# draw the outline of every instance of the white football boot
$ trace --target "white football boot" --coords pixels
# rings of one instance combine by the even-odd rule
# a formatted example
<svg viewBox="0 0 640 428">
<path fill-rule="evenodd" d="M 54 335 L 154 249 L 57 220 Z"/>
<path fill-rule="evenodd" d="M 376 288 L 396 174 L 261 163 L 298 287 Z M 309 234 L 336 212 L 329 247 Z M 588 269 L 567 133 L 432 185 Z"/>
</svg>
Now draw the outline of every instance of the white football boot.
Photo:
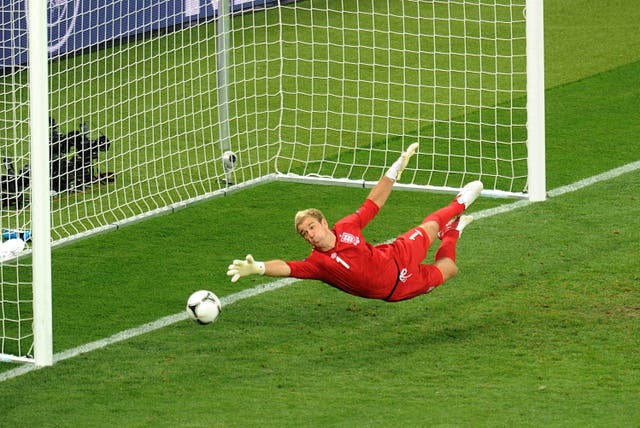
<svg viewBox="0 0 640 428">
<path fill-rule="evenodd" d="M 459 236 L 461 236 L 463 230 L 467 226 L 473 221 L 473 216 L 469 215 L 461 215 L 463 216 L 456 217 L 449 221 L 438 233 L 438 238 L 442 240 L 445 234 L 450 231 L 455 229 L 459 232 Z"/>
<path fill-rule="evenodd" d="M 483 189 L 483 185 L 481 181 L 477 180 L 469 183 L 462 188 L 461 192 L 457 195 L 455 199 L 458 203 L 463 204 L 466 210 L 478 197 L 481 193 Z"/>
</svg>

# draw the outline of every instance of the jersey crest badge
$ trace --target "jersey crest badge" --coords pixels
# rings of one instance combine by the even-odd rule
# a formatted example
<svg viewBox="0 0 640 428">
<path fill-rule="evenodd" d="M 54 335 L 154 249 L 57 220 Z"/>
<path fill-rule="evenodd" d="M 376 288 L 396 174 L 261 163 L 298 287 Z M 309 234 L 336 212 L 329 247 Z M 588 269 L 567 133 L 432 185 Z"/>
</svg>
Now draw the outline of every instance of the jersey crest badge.
<svg viewBox="0 0 640 428">
<path fill-rule="evenodd" d="M 357 236 L 347 232 L 342 232 L 340 235 L 340 241 L 341 243 L 350 244 L 357 246 L 360 242 L 360 238 Z"/>
</svg>

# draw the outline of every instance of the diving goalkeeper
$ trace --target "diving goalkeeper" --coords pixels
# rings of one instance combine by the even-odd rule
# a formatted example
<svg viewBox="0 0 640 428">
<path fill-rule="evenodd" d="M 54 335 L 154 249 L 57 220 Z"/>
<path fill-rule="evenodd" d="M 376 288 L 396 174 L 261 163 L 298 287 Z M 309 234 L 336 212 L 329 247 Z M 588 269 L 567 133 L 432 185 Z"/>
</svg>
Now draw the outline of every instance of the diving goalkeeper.
<svg viewBox="0 0 640 428">
<path fill-rule="evenodd" d="M 313 247 L 310 255 L 304 260 L 294 261 L 272 260 L 263 262 L 255 261 L 250 254 L 243 260 L 234 260 L 227 272 L 232 282 L 251 274 L 319 280 L 350 294 L 357 296 L 394 302 L 409 299 L 429 292 L 457 274 L 456 247 L 460 234 L 473 218 L 468 215 L 460 215 L 480 196 L 483 186 L 479 180 L 468 183 L 449 205 L 438 210 L 427 216 L 420 225 L 399 236 L 391 243 L 372 245 L 364 239 L 362 231 L 384 205 L 392 190 L 394 184 L 400 177 L 409 160 L 418 148 L 418 143 L 413 143 L 400 157 L 372 189 L 365 201 L 356 212 L 338 221 L 332 228 L 320 210 L 312 208 L 298 212 L 295 217 L 295 229 Z M 441 241 L 433 264 L 422 263 L 426 257 L 428 249 L 439 237 Z"/>
</svg>

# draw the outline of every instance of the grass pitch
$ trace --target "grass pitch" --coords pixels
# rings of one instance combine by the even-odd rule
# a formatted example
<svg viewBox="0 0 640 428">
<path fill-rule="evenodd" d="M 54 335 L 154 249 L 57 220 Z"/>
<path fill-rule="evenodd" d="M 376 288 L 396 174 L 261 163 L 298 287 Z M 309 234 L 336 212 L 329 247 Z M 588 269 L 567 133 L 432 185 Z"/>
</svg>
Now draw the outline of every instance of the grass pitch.
<svg viewBox="0 0 640 428">
<path fill-rule="evenodd" d="M 640 173 L 636 171 L 541 203 L 477 221 L 466 230 L 459 244 L 460 275 L 431 294 L 408 302 L 390 304 L 351 297 L 320 283 L 306 281 L 227 306 L 216 324 L 204 327 L 185 321 L 0 383 L 0 422 L 7 426 L 527 426 L 601 426 L 634 427 L 640 423 L 640 346 L 637 253 Z M 230 260 L 251 251 L 257 259 L 305 257 L 309 248 L 293 233 L 292 216 L 301 207 L 315 204 L 334 220 L 352 211 L 366 194 L 366 190 L 280 183 L 272 183 L 57 249 L 53 254 L 55 352 L 59 352 L 183 310 L 187 296 L 197 288 L 210 288 L 223 297 L 270 279 L 256 276 L 232 286 L 224 273 Z M 637 8 L 613 1 L 598 4 L 583 0 L 570 10 L 547 4 L 547 40 L 563 42 L 549 45 L 547 106 L 548 182 L 551 190 L 637 160 L 637 113 L 640 97 L 636 77 L 640 72 L 636 33 L 624 33 L 628 23 L 637 22 Z M 396 192 L 365 232 L 372 242 L 384 242 L 409 228 L 451 197 L 413 192 Z M 476 212 L 508 202 L 481 198 L 472 208 Z M 581 65 L 561 48 L 586 46 Z M 626 61 L 620 60 L 619 40 L 627 41 Z M 619 8 L 614 21 L 603 21 L 610 7 Z M 605 65 L 608 51 L 617 62 L 615 68 Z M 1 371 L 16 367 L 3 363 Z"/>
<path fill-rule="evenodd" d="M 635 290 L 640 277 L 631 257 L 640 236 L 633 213 L 638 197 L 620 198 L 618 189 L 640 185 L 640 175 L 636 172 L 536 205 L 480 220 L 466 231 L 459 245 L 460 276 L 425 297 L 396 304 L 354 298 L 317 282 L 305 281 L 225 307 L 218 322 L 205 328 L 187 320 L 8 381 L 0 389 L 3 419 L 10 425 L 165 426 L 505 426 L 602 426 L 633 426 L 639 419 L 637 395 L 640 385 L 637 331 L 640 301 Z M 223 296 L 268 280 L 260 276 L 231 285 L 223 272 L 230 259 L 249 251 L 261 259 L 275 255 L 291 259 L 306 254 L 306 245 L 294 234 L 289 220 L 294 208 L 273 201 L 273 194 L 299 198 L 316 192 L 318 205 L 331 207 L 327 214 L 335 218 L 352 209 L 353 201 L 364 197 L 365 191 L 280 183 L 268 185 L 63 248 L 55 253 L 56 277 L 56 351 L 60 351 L 181 310 L 191 290 L 210 287 Z M 443 203 L 447 196 L 397 192 L 366 233 L 374 241 L 381 241 L 413 225 L 418 215 Z M 91 269 L 69 268 L 82 255 L 92 264 Z M 473 211 L 489 207 L 494 201 L 479 200 Z M 613 221 L 608 208 L 616 203 L 620 211 Z M 128 247 L 126 257 L 107 249 Z M 255 217 L 245 216 L 247 205 L 254 209 Z M 247 235 L 228 232 L 246 230 L 251 240 L 240 239 Z M 86 257 L 100 247 L 103 254 Z M 255 218 L 265 219 L 257 229 Z"/>
</svg>

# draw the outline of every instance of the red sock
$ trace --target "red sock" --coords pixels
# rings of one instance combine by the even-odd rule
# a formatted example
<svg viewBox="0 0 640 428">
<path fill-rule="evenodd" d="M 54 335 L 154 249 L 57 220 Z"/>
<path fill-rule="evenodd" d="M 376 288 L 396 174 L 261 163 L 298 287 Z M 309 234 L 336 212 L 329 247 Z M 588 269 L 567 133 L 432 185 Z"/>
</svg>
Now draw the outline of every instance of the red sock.
<svg viewBox="0 0 640 428">
<path fill-rule="evenodd" d="M 459 232 L 456 230 L 450 230 L 443 238 L 441 244 L 438 250 L 435 255 L 435 259 L 436 261 L 443 258 L 449 258 L 455 262 L 456 260 L 456 246 L 459 236 Z"/>
<path fill-rule="evenodd" d="M 455 199 L 447 206 L 438 210 L 426 217 L 423 221 L 423 223 L 430 221 L 436 221 L 441 228 L 446 224 L 454 217 L 461 214 L 464 210 L 464 205 L 459 203 Z"/>
</svg>

